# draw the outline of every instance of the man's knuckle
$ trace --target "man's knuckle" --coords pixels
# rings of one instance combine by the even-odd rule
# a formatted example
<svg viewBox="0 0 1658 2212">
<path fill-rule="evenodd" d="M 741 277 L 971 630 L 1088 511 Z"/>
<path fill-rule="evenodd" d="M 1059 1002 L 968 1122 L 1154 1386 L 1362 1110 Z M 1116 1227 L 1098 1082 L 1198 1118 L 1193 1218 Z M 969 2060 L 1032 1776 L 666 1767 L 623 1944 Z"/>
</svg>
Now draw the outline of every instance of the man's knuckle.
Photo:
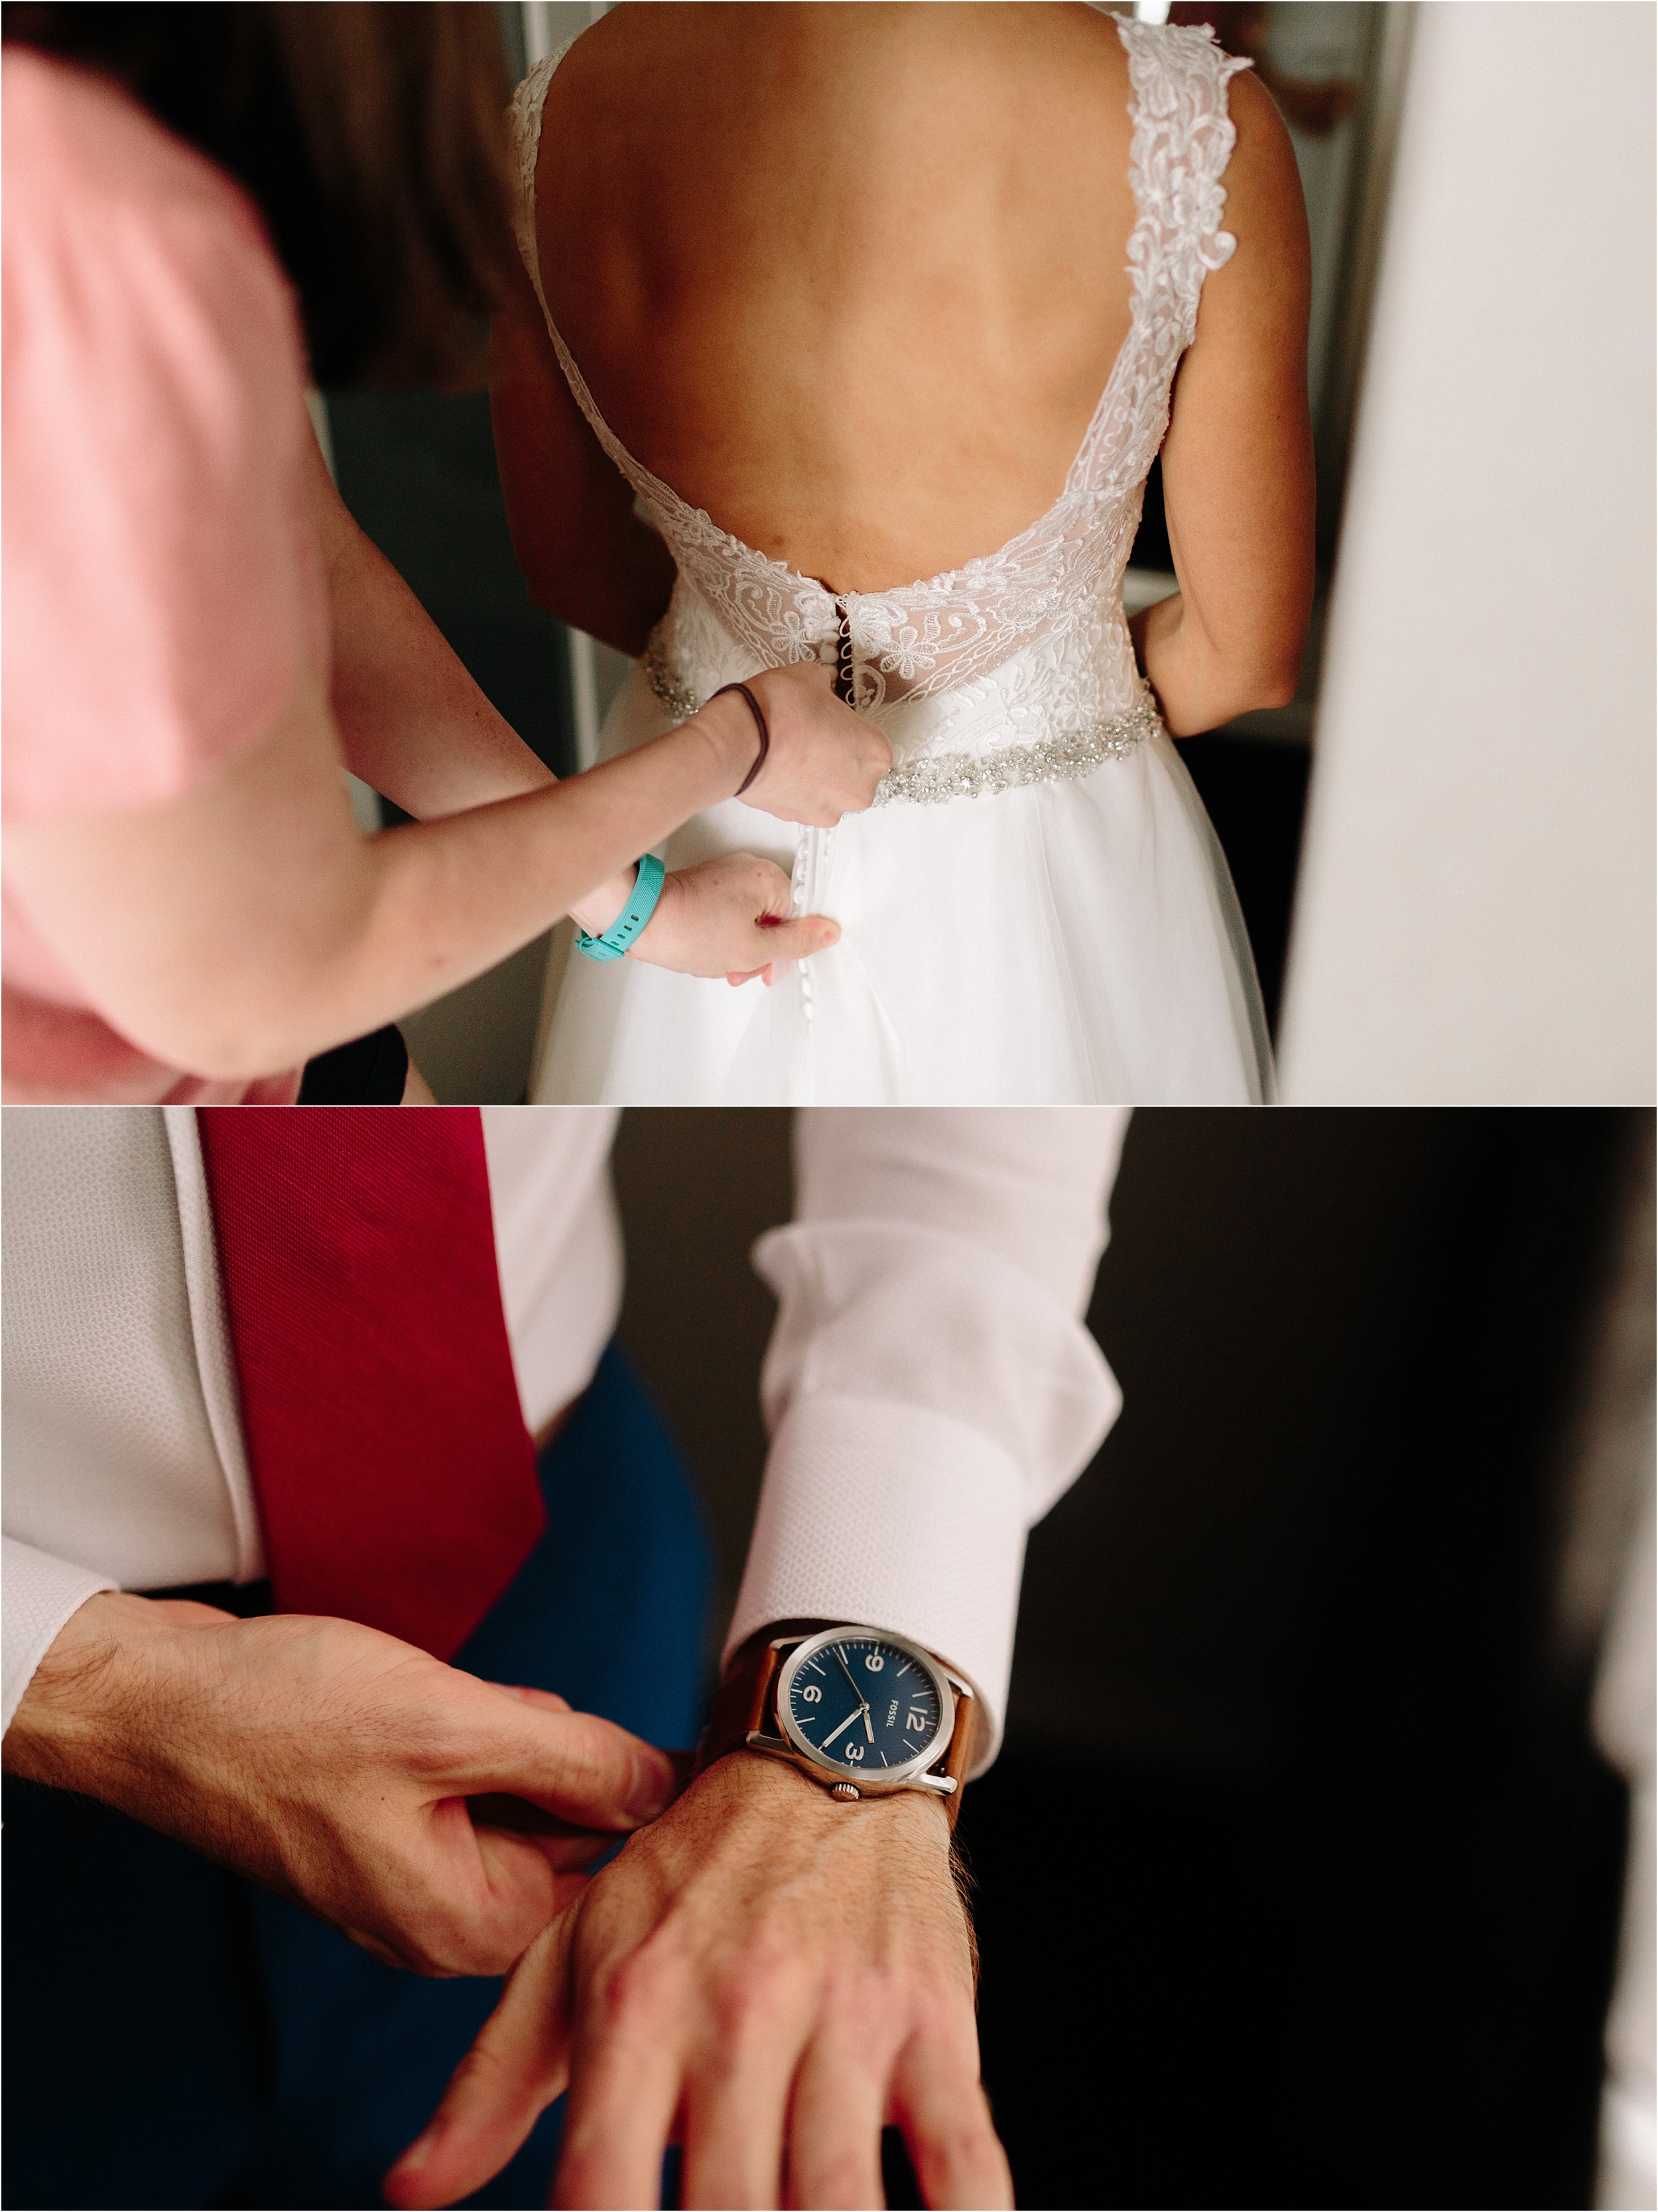
<svg viewBox="0 0 1658 2212">
<path fill-rule="evenodd" d="M 648 1946 L 604 1966 L 594 1977 L 590 1993 L 592 2008 L 600 2024 L 612 2033 L 631 2031 L 640 2023 L 659 2019 L 671 1997 L 678 1978 L 671 1963 Z"/>
<path fill-rule="evenodd" d="M 823 2008 L 826 2030 L 838 2047 L 850 2055 L 879 2050 L 882 2054 L 895 2051 L 903 2037 L 903 2013 L 900 1993 L 891 1973 L 878 1968 L 834 1983 L 826 1996 Z"/>
<path fill-rule="evenodd" d="M 593 1974 L 586 1994 L 586 2009 L 600 2032 L 612 2033 L 630 2015 L 633 2007 L 635 1983 L 628 1960 L 611 1963 Z"/>
<path fill-rule="evenodd" d="M 595 1792 L 616 1779 L 624 1758 L 620 1744 L 604 1723 L 588 1715 L 547 1716 L 558 1731 L 554 1738 L 554 1763 L 563 1787 L 586 1794 Z"/>
<path fill-rule="evenodd" d="M 723 1978 L 708 1991 L 704 2002 L 721 2051 L 744 2051 L 764 2043 L 773 2032 L 777 1993 L 774 1986 L 763 1980 L 751 1980 L 746 1974 Z"/>
</svg>

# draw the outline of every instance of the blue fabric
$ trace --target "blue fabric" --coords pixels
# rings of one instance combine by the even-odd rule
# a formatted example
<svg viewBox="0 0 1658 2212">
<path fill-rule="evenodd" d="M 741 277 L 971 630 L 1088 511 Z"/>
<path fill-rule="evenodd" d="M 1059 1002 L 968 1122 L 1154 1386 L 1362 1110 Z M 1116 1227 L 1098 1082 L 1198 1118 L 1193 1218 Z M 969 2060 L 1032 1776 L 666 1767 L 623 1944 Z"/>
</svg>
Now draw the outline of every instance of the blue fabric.
<svg viewBox="0 0 1658 2212">
<path fill-rule="evenodd" d="M 381 2206 L 380 2177 L 424 2122 L 499 1991 L 496 1980 L 429 1980 L 381 1966 L 320 1923 L 137 1824 L 64 1793 L 6 1785 L 7 1896 L 4 2200 L 28 2207 Z M 548 1528 L 513 1585 L 454 1661 L 478 1676 L 552 1689 L 662 1745 L 691 1746 L 699 1724 L 710 1553 L 700 1512 L 677 1449 L 630 1364 L 612 1346 L 585 1397 L 539 1463 Z M 557 2107 L 511 2165 L 471 2202 L 503 2207 L 544 2204 L 557 2148 Z"/>
</svg>

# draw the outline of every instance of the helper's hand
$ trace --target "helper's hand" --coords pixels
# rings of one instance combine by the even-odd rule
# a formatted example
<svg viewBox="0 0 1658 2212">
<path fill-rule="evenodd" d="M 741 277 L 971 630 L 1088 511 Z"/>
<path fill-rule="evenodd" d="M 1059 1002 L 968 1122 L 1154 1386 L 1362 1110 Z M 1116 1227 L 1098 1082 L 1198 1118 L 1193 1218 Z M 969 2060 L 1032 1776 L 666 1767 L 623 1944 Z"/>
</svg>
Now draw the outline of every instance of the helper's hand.
<svg viewBox="0 0 1658 2212">
<path fill-rule="evenodd" d="M 764 973 L 769 983 L 771 963 L 804 958 L 834 945 L 841 933 L 838 924 L 824 916 L 790 917 L 792 891 L 789 878 L 772 861 L 741 853 L 720 856 L 666 876 L 656 910 L 626 956 L 701 977 L 725 976 L 735 987 Z"/>
<path fill-rule="evenodd" d="M 747 679 L 766 719 L 771 741 L 767 759 L 755 781 L 743 795 L 744 802 L 785 821 L 832 828 L 844 814 L 862 811 L 871 804 L 876 787 L 893 763 L 890 744 L 879 728 L 834 696 L 830 671 L 820 663 L 807 662 L 768 670 Z M 753 730 L 753 718 L 740 695 L 728 694 L 710 702 L 701 712 L 735 712 Z"/>
<path fill-rule="evenodd" d="M 476 2190 L 516 2152 L 540 2111 L 569 2085 L 570 2100 L 553 2203 L 567 2207 L 654 2205 L 668 2140 L 684 2142 L 682 2203 L 687 2206 L 879 2206 L 882 2202 L 878 2144 L 883 2123 L 901 2125 L 928 2204 L 937 2207 L 1011 2206 L 1010 2179 L 978 2080 L 972 1932 L 953 1879 L 943 1805 L 916 1793 L 842 1804 L 789 1767 L 739 1753 L 716 1762 L 655 1825 L 637 1837 L 527 1952 L 427 2130 L 387 2177 L 387 2201 L 402 2208 L 447 2205 Z"/>
<path fill-rule="evenodd" d="M 835 944 L 840 933 L 838 924 L 823 916 L 792 917 L 790 879 L 774 863 L 744 852 L 719 856 L 665 877 L 651 920 L 627 948 L 625 957 L 700 977 L 722 976 L 735 987 L 763 974 L 770 983 L 771 963 L 805 958 Z M 582 928 L 597 936 L 612 926 L 632 892 L 634 870 L 576 904 L 571 915 Z"/>
<path fill-rule="evenodd" d="M 94 1796 L 302 1905 L 385 1961 L 436 1975 L 501 1973 L 583 1884 L 576 1870 L 670 1799 L 677 1779 L 667 1754 L 546 1693 L 486 1685 L 386 1634 L 338 1620 L 289 1615 L 241 1621 L 209 1607 L 107 1593 L 87 1601 L 60 1632 L 27 1688 L 4 1740 L 7 1771 Z M 526 1835 L 469 1813 L 467 1799 L 518 1800 L 500 1815 L 543 1828 Z"/>
</svg>

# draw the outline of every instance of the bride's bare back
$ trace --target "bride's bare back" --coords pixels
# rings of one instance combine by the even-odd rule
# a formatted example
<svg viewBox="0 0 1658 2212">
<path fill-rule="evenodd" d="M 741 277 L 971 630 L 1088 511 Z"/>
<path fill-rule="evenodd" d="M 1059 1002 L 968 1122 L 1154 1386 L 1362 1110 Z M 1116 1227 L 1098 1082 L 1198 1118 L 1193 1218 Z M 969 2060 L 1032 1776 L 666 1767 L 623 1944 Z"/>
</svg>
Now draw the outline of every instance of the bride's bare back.
<svg viewBox="0 0 1658 2212">
<path fill-rule="evenodd" d="M 535 179 L 537 247 L 546 303 L 605 419 L 640 462 L 746 544 L 839 591 L 888 591 L 994 553 L 1055 501 L 1131 325 L 1131 87 L 1115 23 L 1083 4 L 697 4 L 620 6 L 577 41 L 549 86 Z M 1225 178 L 1236 255 L 1208 280 L 1163 458 L 1172 534 L 1186 597 L 1185 659 L 1229 660 L 1228 677 L 1179 665 L 1179 600 L 1162 624 L 1164 711 L 1194 727 L 1291 685 L 1310 580 L 1310 475 L 1304 382 L 1306 242 L 1292 155 L 1265 93 L 1247 76 L 1230 88 L 1238 143 Z M 631 521 L 627 495 L 568 397 L 527 284 L 503 313 L 495 382 L 497 433 L 515 533 L 533 592 L 558 611 L 636 652 L 667 578 Z"/>
<path fill-rule="evenodd" d="M 885 589 L 954 568 L 1015 536 L 1057 497 L 1131 320 L 1125 246 L 1133 224 L 1126 58 L 1112 23 L 1082 6 L 907 5 L 635 5 L 616 9 L 571 52 L 550 87 L 536 184 L 541 269 L 550 307 L 611 426 L 646 465 L 751 545 L 840 589 Z"/>
</svg>

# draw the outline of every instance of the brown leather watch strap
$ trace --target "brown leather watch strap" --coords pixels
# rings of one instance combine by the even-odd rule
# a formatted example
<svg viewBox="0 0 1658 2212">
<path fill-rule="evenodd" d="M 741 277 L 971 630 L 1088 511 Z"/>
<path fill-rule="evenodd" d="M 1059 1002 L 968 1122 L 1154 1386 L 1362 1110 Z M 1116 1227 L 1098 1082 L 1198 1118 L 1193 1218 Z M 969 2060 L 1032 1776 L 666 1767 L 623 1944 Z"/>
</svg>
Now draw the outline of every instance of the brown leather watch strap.
<svg viewBox="0 0 1658 2212">
<path fill-rule="evenodd" d="M 721 1685 L 698 1750 L 694 1771 L 699 1772 L 731 1752 L 747 1748 L 751 1732 L 782 1737 L 774 1703 L 776 1684 L 787 1652 L 776 1650 L 771 1638 L 761 1638 L 743 1647 Z M 978 1719 L 977 1698 L 955 1677 L 950 1677 L 955 1705 L 954 1724 L 947 1753 L 930 1771 L 952 1778 L 957 1788 L 943 1800 L 950 1828 L 954 1827 L 972 1759 Z M 817 1630 L 781 1631 L 782 1639 L 790 1647 Z"/>
<path fill-rule="evenodd" d="M 747 1735 L 755 1731 L 777 1732 L 772 1706 L 772 1693 L 783 1655 L 773 1648 L 771 1639 L 763 1638 L 745 1646 L 722 1681 L 698 1749 L 694 1771 L 699 1772 L 732 1751 L 747 1748 Z"/>
<path fill-rule="evenodd" d="M 942 1772 L 956 1781 L 956 1790 L 945 1801 L 949 1824 L 954 1830 L 973 1759 L 978 1727 L 978 1710 L 976 1696 L 953 1683 L 955 1703 L 955 1722 L 948 1750 L 942 1766 L 932 1771 Z"/>
</svg>

